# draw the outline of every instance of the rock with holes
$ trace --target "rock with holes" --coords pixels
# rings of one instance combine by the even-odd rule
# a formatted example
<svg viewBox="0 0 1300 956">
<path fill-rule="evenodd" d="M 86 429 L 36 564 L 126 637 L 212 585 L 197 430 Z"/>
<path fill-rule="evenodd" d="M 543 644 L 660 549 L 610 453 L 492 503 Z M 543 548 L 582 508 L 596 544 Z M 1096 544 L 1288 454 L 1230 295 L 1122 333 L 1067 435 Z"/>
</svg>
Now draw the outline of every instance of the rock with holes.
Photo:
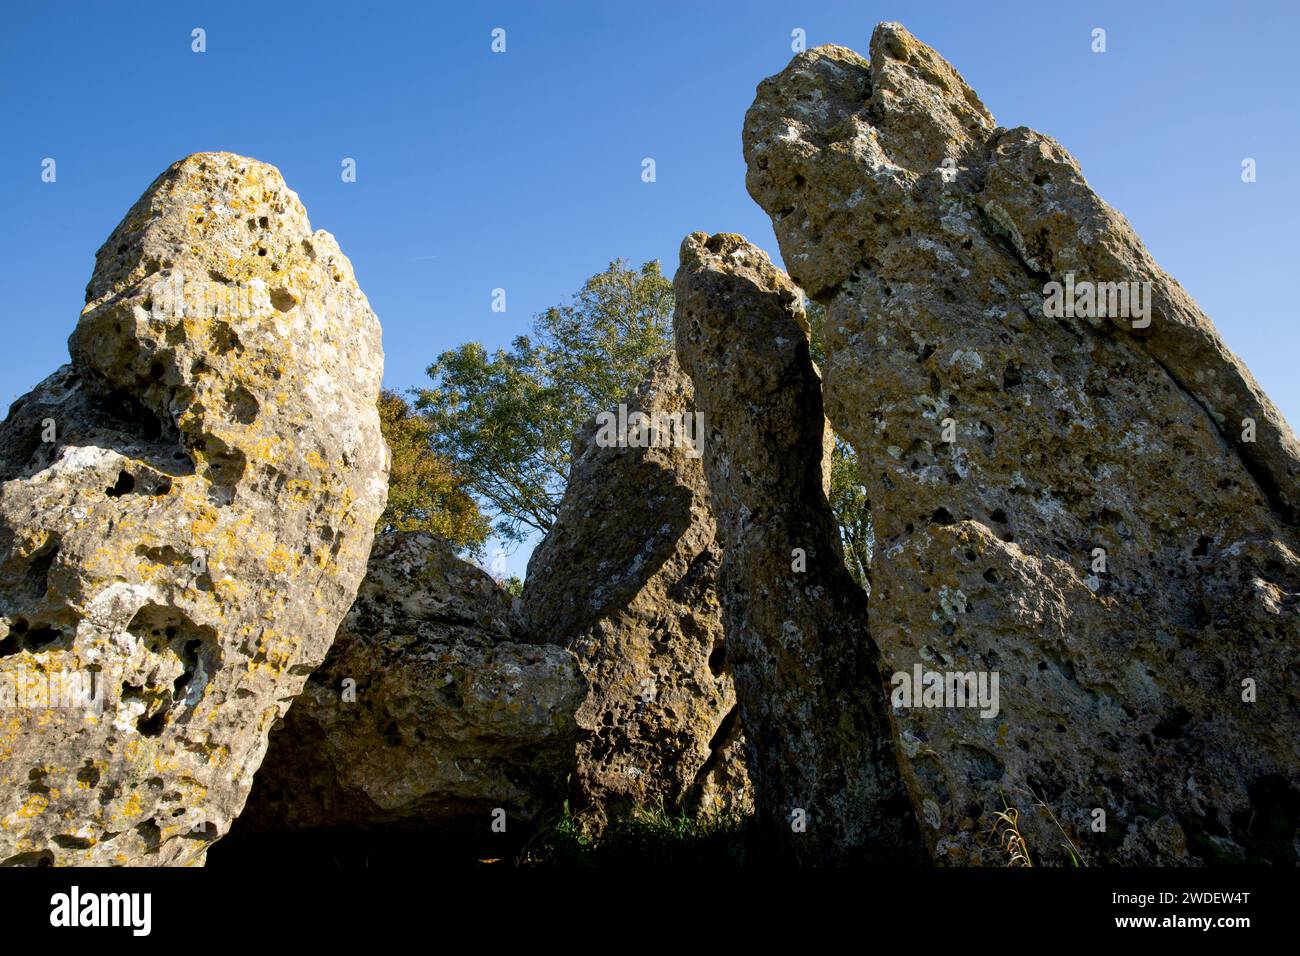
<svg viewBox="0 0 1300 956">
<path fill-rule="evenodd" d="M 719 553 L 697 441 L 698 421 L 690 382 L 671 355 L 664 357 L 625 402 L 594 417 L 575 438 L 571 474 L 555 525 L 530 558 L 523 605 L 533 639 L 564 644 L 575 652 L 592 689 L 578 716 L 589 737 L 580 744 L 573 786 L 575 812 L 594 825 L 637 807 L 663 805 L 673 811 L 750 813 L 752 801 L 716 589 Z"/>
<path fill-rule="evenodd" d="M 327 657 L 271 736 L 270 747 L 232 838 L 308 830 L 353 829 L 492 840 L 493 811 L 503 810 L 507 835 L 519 832 L 562 804 L 579 734 L 575 714 L 586 692 L 573 655 L 560 646 L 522 644 L 511 599 L 485 572 L 459 559 L 448 542 L 424 532 L 391 532 L 376 537 L 366 580 Z"/>
<path fill-rule="evenodd" d="M 273 167 L 228 153 L 196 154 L 173 165 L 154 182 L 99 251 L 79 323 L 70 338 L 71 361 L 14 404 L 0 434 L 0 863 L 174 865 L 200 863 L 243 804 L 272 726 L 323 658 L 363 576 L 376 521 L 385 501 L 387 461 L 375 407 L 383 368 L 379 326 L 333 237 L 311 228 L 302 205 Z"/>
<path fill-rule="evenodd" d="M 876 522 L 870 629 L 898 681 L 895 698 L 904 773 L 930 848 L 940 862 L 1006 862 L 991 813 L 1014 806 L 1032 859 L 1159 864 L 1259 861 L 1295 864 L 1300 805 L 1300 711 L 1296 698 L 1300 622 L 1299 457 L 1293 432 L 1182 287 L 1159 268 L 1126 221 L 1091 191 L 1074 159 L 1055 140 L 1027 128 L 1002 129 L 953 67 L 897 24 L 881 24 L 872 38 L 869 61 L 839 46 L 809 50 L 760 86 L 743 132 L 750 193 L 770 213 L 791 276 L 827 308 L 826 411 L 857 451 Z"/>
<path fill-rule="evenodd" d="M 685 238 L 674 283 L 676 354 L 694 383 L 697 409 L 704 415 L 703 456 L 723 556 L 718 576 L 728 652 L 752 757 L 751 765 L 760 822 L 802 864 L 917 863 L 925 858 L 893 752 L 879 656 L 868 635 L 866 597 L 843 563 L 836 523 L 827 499 L 831 434 L 822 412 L 820 379 L 809 354 L 808 327 L 799 290 L 762 252 L 737 235 L 696 233 Z"/>
</svg>

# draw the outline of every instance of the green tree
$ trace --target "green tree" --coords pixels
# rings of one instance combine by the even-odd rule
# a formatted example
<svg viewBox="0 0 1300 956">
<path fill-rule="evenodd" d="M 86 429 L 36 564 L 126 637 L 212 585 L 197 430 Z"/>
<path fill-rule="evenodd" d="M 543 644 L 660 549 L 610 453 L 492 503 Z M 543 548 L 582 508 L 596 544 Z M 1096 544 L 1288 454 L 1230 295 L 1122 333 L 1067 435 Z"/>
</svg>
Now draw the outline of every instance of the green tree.
<svg viewBox="0 0 1300 956">
<path fill-rule="evenodd" d="M 387 505 L 377 524 L 377 531 L 395 530 L 408 531 L 421 530 L 436 533 L 477 556 L 492 527 L 454 468 L 433 450 L 429 423 L 414 412 L 401 395 L 385 389 L 381 394 L 378 405 L 382 433 L 389 446 L 392 458 Z"/>
<path fill-rule="evenodd" d="M 441 459 L 452 463 L 470 491 L 484 501 L 496 516 L 495 530 L 503 540 L 518 541 L 531 531 L 546 533 L 553 524 L 568 476 L 572 436 L 596 411 L 613 408 L 644 378 L 653 362 L 672 348 L 672 287 L 653 260 L 637 269 L 619 259 L 588 280 L 570 304 L 549 308 L 534 318 L 532 335 L 516 337 L 510 348 L 489 353 L 480 343 L 469 343 L 441 354 L 428 369 L 432 387 L 420 390 L 416 404 L 428 428 L 429 441 Z M 847 566 L 858 582 L 867 588 L 873 538 L 869 503 L 858 477 L 857 459 L 851 446 L 837 437 L 833 454 L 830 502 L 838 521 Z M 824 310 L 808 302 L 814 360 L 824 366 Z"/>
<path fill-rule="evenodd" d="M 530 530 L 545 533 L 553 524 L 568 476 L 572 438 L 577 429 L 596 411 L 614 406 L 642 380 L 653 362 L 672 348 L 672 287 L 655 260 L 635 269 L 622 259 L 586 281 L 571 303 L 550 308 L 533 318 L 532 335 L 516 337 L 510 348 L 490 352 L 476 342 L 442 353 L 427 370 L 433 385 L 420 391 L 416 404 L 429 427 L 434 449 L 463 475 L 467 488 L 486 502 L 497 517 L 494 529 L 503 540 L 520 541 Z"/>
<path fill-rule="evenodd" d="M 870 506 L 865 487 L 861 484 L 857 456 L 851 445 L 837 434 L 832 454 L 829 502 L 837 520 L 846 565 L 857 582 L 865 589 L 870 590 L 870 567 L 874 545 L 874 537 Z M 810 354 L 821 369 L 825 369 L 825 310 L 815 302 L 806 299 L 805 304 L 811 328 Z"/>
<path fill-rule="evenodd" d="M 857 456 L 851 445 L 837 435 L 832 455 L 831 484 L 829 502 L 837 520 L 846 565 L 858 584 L 869 591 L 870 587 L 870 567 L 874 543 L 871 512 L 865 488 L 860 482 Z"/>
</svg>

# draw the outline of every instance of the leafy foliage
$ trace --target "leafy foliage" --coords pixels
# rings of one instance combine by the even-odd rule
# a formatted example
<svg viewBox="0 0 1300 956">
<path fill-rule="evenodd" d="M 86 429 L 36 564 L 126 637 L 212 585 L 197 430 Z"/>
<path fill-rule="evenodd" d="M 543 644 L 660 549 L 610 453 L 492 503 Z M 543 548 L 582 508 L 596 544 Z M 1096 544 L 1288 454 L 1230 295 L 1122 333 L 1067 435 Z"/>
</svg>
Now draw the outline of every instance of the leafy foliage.
<svg viewBox="0 0 1300 956">
<path fill-rule="evenodd" d="M 495 531 L 504 540 L 519 541 L 531 530 L 545 533 L 553 524 L 568 476 L 572 436 L 595 411 L 614 407 L 644 377 L 651 364 L 672 347 L 672 287 L 654 260 L 636 270 L 620 259 L 586 282 L 570 304 L 550 308 L 534 318 L 533 335 L 516 337 L 510 349 L 490 352 L 476 342 L 442 353 L 427 370 L 433 385 L 420 391 L 416 404 L 430 428 L 435 451 L 458 466 L 468 489 L 484 500 L 497 517 Z"/>
<path fill-rule="evenodd" d="M 435 533 L 476 555 L 490 532 L 490 524 L 452 465 L 433 451 L 429 423 L 414 413 L 402 395 L 386 390 L 381 393 L 378 406 L 382 433 L 390 448 L 392 460 L 387 504 L 376 530 L 427 531 Z"/>
<path fill-rule="evenodd" d="M 859 585 L 869 591 L 870 567 L 874 543 L 871 511 L 865 487 L 860 482 L 857 455 L 851 446 L 837 435 L 832 455 L 829 502 L 837 521 L 846 565 Z"/>
<path fill-rule="evenodd" d="M 849 443 L 836 434 L 832 458 L 829 502 L 837 519 L 846 565 L 859 585 L 870 590 L 870 570 L 874 540 L 870 504 L 865 487 L 861 484 L 857 454 Z M 810 353 L 820 368 L 825 369 L 825 310 L 815 302 L 806 301 L 806 307 L 811 329 Z"/>
<path fill-rule="evenodd" d="M 673 287 L 654 260 L 634 269 L 623 259 L 588 279 L 571 303 L 550 308 L 534 318 L 532 334 L 517 337 L 509 348 L 489 353 L 481 344 L 471 342 L 441 354 L 427 370 L 433 385 L 419 391 L 416 404 L 427 427 L 428 440 L 440 458 L 454 465 L 469 492 L 479 497 L 496 516 L 495 531 L 505 541 L 520 541 L 530 532 L 547 532 L 553 524 L 568 477 L 572 436 L 597 411 L 614 408 L 644 377 L 653 363 L 672 348 Z M 857 458 L 851 446 L 837 437 L 833 455 L 830 503 L 838 521 L 846 563 L 858 583 L 867 588 L 873 539 L 869 503 L 859 479 Z M 808 302 L 813 359 L 824 366 L 824 310 Z"/>
<path fill-rule="evenodd" d="M 599 836 L 588 835 L 570 814 L 567 803 L 559 819 L 542 829 L 523 855 L 521 863 L 534 866 L 579 867 L 591 866 L 732 867 L 752 864 L 764 858 L 763 847 L 757 842 L 752 818 L 723 813 L 693 816 L 683 811 L 672 812 L 660 804 L 637 808 L 611 821 Z"/>
</svg>

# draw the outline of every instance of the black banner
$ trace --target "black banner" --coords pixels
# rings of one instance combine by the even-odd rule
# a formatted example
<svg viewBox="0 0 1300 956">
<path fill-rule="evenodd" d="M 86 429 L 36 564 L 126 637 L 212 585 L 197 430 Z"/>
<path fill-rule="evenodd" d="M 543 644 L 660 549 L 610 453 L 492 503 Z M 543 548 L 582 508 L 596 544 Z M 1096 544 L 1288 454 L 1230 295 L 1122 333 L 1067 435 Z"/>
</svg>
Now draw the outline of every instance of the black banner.
<svg viewBox="0 0 1300 956">
<path fill-rule="evenodd" d="M 706 919 L 727 940 L 783 927 L 796 931 L 868 933 L 871 941 L 936 942 L 964 939 L 982 946 L 1002 937 L 1072 940 L 1098 938 L 1185 942 L 1195 936 L 1208 945 L 1230 947 L 1259 932 L 1272 938 L 1294 926 L 1297 880 L 1293 870 L 734 870 L 724 874 L 706 870 L 526 870 L 493 865 L 462 871 L 419 869 L 374 871 L 278 868 L 165 870 L 6 870 L 0 873 L 0 917 L 10 946 L 27 941 L 102 941 L 128 946 L 255 943 L 259 949 L 276 942 L 341 944 L 419 938 L 435 923 L 438 934 L 476 927 L 497 939 L 516 930 L 538 938 L 585 938 L 606 922 L 637 938 L 684 930 L 675 924 Z"/>
</svg>

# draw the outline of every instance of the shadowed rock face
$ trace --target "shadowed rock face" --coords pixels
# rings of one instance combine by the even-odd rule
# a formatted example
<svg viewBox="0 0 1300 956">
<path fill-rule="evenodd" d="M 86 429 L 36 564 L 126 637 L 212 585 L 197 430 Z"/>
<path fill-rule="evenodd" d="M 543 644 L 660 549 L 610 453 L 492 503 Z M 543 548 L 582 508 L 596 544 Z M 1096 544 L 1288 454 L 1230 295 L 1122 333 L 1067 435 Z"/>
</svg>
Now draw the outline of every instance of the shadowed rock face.
<svg viewBox="0 0 1300 956">
<path fill-rule="evenodd" d="M 383 367 L 379 325 L 332 236 L 310 228 L 305 210 L 274 168 L 230 153 L 190 155 L 160 175 L 99 251 L 80 321 L 70 340 L 71 361 L 14 404 L 0 435 L 0 863 L 74 865 L 199 863 L 242 805 L 266 746 L 267 732 L 324 657 L 361 580 L 386 491 L 387 461 L 375 406 Z M 102 708 L 79 698 L 55 709 L 30 696 L 64 673 L 92 677 Z"/>
<path fill-rule="evenodd" d="M 893 752 L 879 655 L 868 637 L 866 598 L 844 566 L 826 490 L 831 434 L 822 412 L 820 379 L 808 353 L 808 327 L 797 287 L 763 253 L 734 234 L 687 236 L 674 282 L 676 354 L 695 384 L 696 405 L 705 416 L 704 460 L 723 555 L 718 577 L 726 636 L 742 718 L 750 744 L 750 767 L 760 819 L 770 835 L 778 835 L 797 861 L 808 863 L 915 862 L 924 856 Z"/>
<path fill-rule="evenodd" d="M 826 413 L 857 450 L 876 520 L 870 627 L 890 670 L 999 674 L 1000 709 L 988 719 L 971 707 L 894 707 L 904 774 L 932 853 L 943 863 L 999 860 L 980 839 L 1003 798 L 1018 808 L 1030 852 L 1046 863 L 1065 860 L 1063 829 L 1088 861 L 1160 864 L 1296 860 L 1294 833 L 1300 814 L 1300 713 L 1295 694 L 1300 575 L 1296 529 L 1300 459 L 1293 433 L 1185 291 L 1157 266 L 1125 220 L 1092 192 L 1073 158 L 1055 141 L 1029 129 L 1002 129 L 952 67 L 897 24 L 882 24 L 872 37 L 870 62 L 841 47 L 811 49 L 760 86 L 743 132 L 749 191 L 769 213 L 792 277 L 827 307 Z M 1045 287 L 1050 283 L 1149 283 L 1150 311 L 1081 309 L 1053 318 Z"/>
<path fill-rule="evenodd" d="M 457 558 L 448 542 L 426 533 L 394 533 L 377 537 L 365 581 L 323 665 L 313 675 L 271 738 L 267 755 L 232 837 L 310 829 L 346 828 L 418 832 L 425 835 L 492 839 L 493 810 L 504 809 L 507 834 L 535 823 L 543 812 L 562 804 L 578 731 L 574 715 L 586 692 L 572 654 L 560 647 L 516 643 L 518 628 L 509 596 L 483 571 Z"/>
<path fill-rule="evenodd" d="M 577 715 L 585 732 L 573 781 L 574 809 L 597 827 L 610 815 L 663 802 L 670 810 L 752 812 L 752 801 L 716 589 L 719 556 L 703 467 L 697 450 L 662 428 L 655 446 L 637 447 L 642 432 L 630 427 L 620 446 L 616 427 L 603 434 L 595 417 L 575 438 L 572 471 L 555 525 L 530 558 L 523 607 L 533 640 L 564 644 L 576 654 L 592 691 Z M 691 416 L 695 412 L 691 384 L 671 355 L 661 361 L 625 403 L 628 414 Z"/>
</svg>

